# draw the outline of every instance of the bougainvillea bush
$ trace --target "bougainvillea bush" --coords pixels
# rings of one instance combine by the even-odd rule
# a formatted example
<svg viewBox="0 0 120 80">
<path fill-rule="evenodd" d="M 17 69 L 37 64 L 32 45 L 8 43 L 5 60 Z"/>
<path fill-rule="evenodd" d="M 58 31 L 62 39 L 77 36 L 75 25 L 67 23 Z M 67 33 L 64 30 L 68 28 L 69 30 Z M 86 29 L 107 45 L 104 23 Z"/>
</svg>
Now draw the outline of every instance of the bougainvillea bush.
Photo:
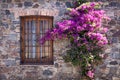
<svg viewBox="0 0 120 80">
<path fill-rule="evenodd" d="M 81 76 L 86 76 L 90 79 L 93 79 L 94 77 L 94 66 L 102 59 L 103 55 L 103 50 L 105 45 L 108 44 L 108 39 L 107 41 L 106 33 L 108 29 L 104 26 L 102 26 L 102 22 L 105 21 L 109 21 L 110 19 L 105 15 L 105 11 L 101 10 L 100 11 L 100 7 L 101 3 L 99 2 L 87 2 L 89 3 L 85 3 L 80 6 L 76 8 L 73 8 L 69 9 L 69 18 L 65 20 L 61 20 L 63 21 L 57 23 L 58 26 L 52 29 L 47 31 L 45 36 L 41 39 L 40 38 L 40 43 L 42 44 L 47 40 L 51 40 L 62 39 L 67 38 L 70 42 L 69 50 L 67 50 L 65 56 L 63 57 L 67 62 L 71 62 L 72 64 L 80 67 L 80 72 Z"/>
</svg>

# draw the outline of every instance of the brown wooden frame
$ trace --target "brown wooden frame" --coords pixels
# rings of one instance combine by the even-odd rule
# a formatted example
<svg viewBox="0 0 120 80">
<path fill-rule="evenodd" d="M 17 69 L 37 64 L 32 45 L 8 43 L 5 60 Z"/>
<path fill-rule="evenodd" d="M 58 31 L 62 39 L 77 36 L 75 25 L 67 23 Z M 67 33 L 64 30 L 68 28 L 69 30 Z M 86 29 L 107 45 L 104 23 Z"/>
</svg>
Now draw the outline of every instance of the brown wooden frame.
<svg viewBox="0 0 120 80">
<path fill-rule="evenodd" d="M 47 59 L 43 59 L 45 58 L 41 57 L 40 52 L 41 46 L 43 49 L 42 48 L 42 53 L 44 48 L 45 49 L 47 47 L 45 46 L 37 45 L 35 45 L 35 49 L 37 53 L 34 54 L 36 54 L 34 59 L 32 58 L 26 58 L 26 49 L 27 47 L 30 48 L 29 42 L 29 35 L 31 36 L 33 35 L 32 31 L 30 35 L 29 30 L 30 26 L 29 24 L 32 24 L 32 21 L 35 20 L 35 24 L 36 30 L 35 28 L 36 32 L 33 34 L 38 35 L 40 34 L 40 25 L 41 25 L 39 21 L 46 21 L 44 20 L 48 21 L 49 25 L 48 23 L 48 27 L 49 29 L 53 27 L 53 17 L 51 16 L 37 16 L 39 15 L 35 16 L 31 15 L 32 16 L 20 16 L 20 47 L 21 53 L 20 51 L 21 60 L 21 64 L 39 64 L 48 65 L 52 65 L 53 63 L 53 43 L 52 39 L 51 41 L 48 41 L 48 45 L 50 44 L 50 46 L 47 46 L 48 48 L 48 54 Z M 25 37 L 26 39 L 25 35 L 26 36 L 28 37 L 28 45 L 26 48 Z M 29 26 L 28 30 L 24 29 L 26 28 L 26 23 L 28 28 L 28 26 Z M 45 29 L 44 24 L 43 24 L 42 31 L 45 31 L 45 30 L 43 30 L 43 28 Z M 30 56 L 29 50 L 28 48 L 28 52 L 27 55 L 29 54 Z M 44 55 L 47 53 L 45 53 L 46 51 L 44 50 Z M 33 26 L 31 25 L 31 29 L 30 30 L 33 31 L 31 30 Z M 42 35 L 41 36 L 46 32 L 42 33 L 41 33 Z M 28 33 L 24 32 L 27 31 L 28 31 Z M 33 39 L 32 36 L 31 39 Z M 42 54 L 43 56 L 43 52 Z M 31 23 L 30 22 L 31 20 Z M 28 22 L 30 23 L 27 23 Z M 33 46 L 32 47 L 33 49 Z"/>
</svg>

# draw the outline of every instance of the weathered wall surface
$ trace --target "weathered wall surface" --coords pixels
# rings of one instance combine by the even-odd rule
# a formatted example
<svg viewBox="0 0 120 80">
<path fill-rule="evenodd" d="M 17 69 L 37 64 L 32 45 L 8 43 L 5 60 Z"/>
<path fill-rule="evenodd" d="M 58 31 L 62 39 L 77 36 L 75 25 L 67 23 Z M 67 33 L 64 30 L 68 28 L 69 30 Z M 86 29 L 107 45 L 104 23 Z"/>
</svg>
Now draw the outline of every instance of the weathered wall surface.
<svg viewBox="0 0 120 80">
<path fill-rule="evenodd" d="M 0 80 L 41 80 L 45 79 L 45 80 L 49 79 L 54 80 L 62 80 L 60 79 L 66 80 L 68 77 L 68 79 L 72 79 L 74 75 L 73 73 L 75 73 L 71 64 L 65 64 L 60 54 L 64 52 L 66 42 L 58 41 L 58 40 L 54 42 L 54 65 L 20 65 L 20 21 L 19 16 L 32 15 L 43 15 L 54 16 L 54 24 L 57 20 L 58 21 L 64 17 L 65 17 L 64 12 L 65 12 L 67 7 L 71 7 L 71 1 L 73 0 L 0 0 Z"/>
<path fill-rule="evenodd" d="M 104 4 L 105 5 L 101 8 L 106 11 L 107 15 L 111 18 L 111 21 L 107 24 L 104 25 L 108 26 L 109 30 L 108 34 L 107 32 L 109 40 L 111 44 L 110 45 L 106 47 L 105 53 L 107 56 L 105 57 L 107 57 L 104 62 L 104 64 L 100 65 L 96 70 L 96 80 L 120 80 L 120 0 L 95 0 L 98 1 L 102 1 Z"/>
<path fill-rule="evenodd" d="M 61 54 L 64 53 L 65 49 L 65 43 L 67 46 L 67 41 L 60 41 L 58 40 L 54 42 L 54 65 L 20 65 L 20 21 L 19 16 L 30 15 L 45 15 L 54 16 L 54 23 L 65 17 L 64 12 L 65 12 L 67 7 L 71 7 L 73 5 L 71 4 L 73 0 L 0 0 L 0 80 L 48 80 L 73 80 L 73 79 L 76 75 L 76 71 L 74 67 L 72 65 L 64 63 Z M 112 44 L 106 48 L 105 53 L 108 55 L 106 61 L 105 59 L 104 64 L 103 64 L 96 68 L 96 79 L 94 80 L 120 80 L 120 42 L 119 44 L 120 38 L 120 0 L 96 0 L 96 1 L 101 1 L 105 2 L 104 3 L 103 10 L 107 11 L 107 15 L 111 17 L 112 21 L 107 24 L 110 28 L 109 33 L 108 33 L 110 41 Z M 75 80 L 77 80 L 78 79 L 74 79 Z M 95 1 L 93 0 L 90 1 Z"/>
</svg>

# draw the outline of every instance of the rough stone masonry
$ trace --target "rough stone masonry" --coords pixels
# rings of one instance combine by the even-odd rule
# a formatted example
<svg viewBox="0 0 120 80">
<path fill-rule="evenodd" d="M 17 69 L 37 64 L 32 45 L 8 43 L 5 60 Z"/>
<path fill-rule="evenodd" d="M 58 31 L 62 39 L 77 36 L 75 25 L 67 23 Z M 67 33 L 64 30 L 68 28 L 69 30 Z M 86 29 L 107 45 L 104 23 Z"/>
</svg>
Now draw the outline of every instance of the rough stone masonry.
<svg viewBox="0 0 120 80">
<path fill-rule="evenodd" d="M 80 80 L 78 77 L 76 68 L 71 65 L 72 64 L 66 63 L 65 63 L 62 57 L 62 55 L 65 51 L 65 46 L 68 44 L 66 40 L 62 41 L 58 40 L 54 41 L 54 65 L 20 65 L 20 21 L 19 16 L 32 15 L 43 15 L 54 16 L 54 24 L 61 19 L 67 16 L 64 15 L 65 11 L 66 13 L 66 8 L 68 8 L 72 6 L 72 2 L 76 0 L 0 0 L 0 80 Z M 108 37 L 111 43 L 111 44 L 106 47 L 105 52 L 107 58 L 104 60 L 103 64 L 102 64 L 96 68 L 95 80 L 120 80 L 120 0 L 89 0 L 92 1 L 101 1 L 105 4 L 101 7 L 107 12 L 107 14 L 112 20 L 107 24 L 103 24 L 109 26 L 109 28 Z"/>
</svg>

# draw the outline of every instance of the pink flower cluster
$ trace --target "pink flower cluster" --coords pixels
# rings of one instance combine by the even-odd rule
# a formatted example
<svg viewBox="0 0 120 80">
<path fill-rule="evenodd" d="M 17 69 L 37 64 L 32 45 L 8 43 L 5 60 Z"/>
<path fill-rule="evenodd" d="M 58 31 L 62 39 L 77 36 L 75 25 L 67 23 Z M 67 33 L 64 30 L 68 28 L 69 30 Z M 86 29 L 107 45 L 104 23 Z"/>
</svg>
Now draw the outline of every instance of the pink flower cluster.
<svg viewBox="0 0 120 80">
<path fill-rule="evenodd" d="M 61 39 L 68 38 L 69 40 L 73 40 L 71 42 L 77 47 L 82 50 L 84 48 L 86 48 L 82 51 L 90 52 L 91 50 L 91 52 L 96 49 L 100 49 L 105 46 L 108 42 L 106 35 L 106 32 L 109 30 L 105 27 L 107 26 L 102 26 L 102 23 L 105 19 L 105 21 L 109 21 L 111 19 L 109 18 L 105 15 L 105 11 L 98 9 L 100 7 L 101 3 L 91 2 L 92 3 L 87 3 L 83 4 L 80 6 L 76 8 L 69 9 L 69 19 L 67 19 L 57 23 L 57 27 L 56 27 L 52 29 L 47 31 L 44 37 L 40 39 L 40 43 L 42 44 L 45 43 L 46 40 L 55 40 L 57 37 L 57 39 Z M 87 76 L 92 79 L 94 76 L 94 72 L 90 70 L 87 71 L 89 72 L 85 72 L 86 76 Z M 94 54 L 93 56 L 93 59 L 90 61 L 92 62 L 94 58 Z M 89 55 L 91 55 L 90 53 Z"/>
<path fill-rule="evenodd" d="M 99 9 L 95 9 L 100 7 L 101 3 L 91 2 L 92 3 L 87 3 L 83 4 L 80 6 L 76 8 L 69 9 L 69 14 L 70 18 L 57 23 L 57 27 L 52 29 L 53 30 L 47 30 L 49 31 L 45 33 L 47 34 L 41 39 L 40 38 L 40 43 L 42 43 L 42 44 L 47 40 L 55 40 L 56 38 L 60 39 L 67 38 L 73 38 L 75 43 L 79 44 L 79 46 L 83 45 L 83 44 L 87 46 L 88 45 L 90 44 L 90 40 L 92 40 L 96 45 L 101 47 L 108 43 L 107 39 L 105 35 L 106 31 L 107 33 L 107 28 L 104 28 L 102 25 L 102 21 L 105 20 L 111 20 L 105 15 L 105 11 Z"/>
<path fill-rule="evenodd" d="M 100 33 L 88 33 L 88 35 L 91 40 L 95 41 L 98 46 L 101 46 L 104 45 L 108 43 L 108 41 L 107 38 L 103 34 Z M 96 41 L 95 40 L 96 40 Z"/>
<path fill-rule="evenodd" d="M 94 72 L 90 70 L 87 72 L 87 76 L 91 78 L 91 79 L 94 78 Z"/>
</svg>

